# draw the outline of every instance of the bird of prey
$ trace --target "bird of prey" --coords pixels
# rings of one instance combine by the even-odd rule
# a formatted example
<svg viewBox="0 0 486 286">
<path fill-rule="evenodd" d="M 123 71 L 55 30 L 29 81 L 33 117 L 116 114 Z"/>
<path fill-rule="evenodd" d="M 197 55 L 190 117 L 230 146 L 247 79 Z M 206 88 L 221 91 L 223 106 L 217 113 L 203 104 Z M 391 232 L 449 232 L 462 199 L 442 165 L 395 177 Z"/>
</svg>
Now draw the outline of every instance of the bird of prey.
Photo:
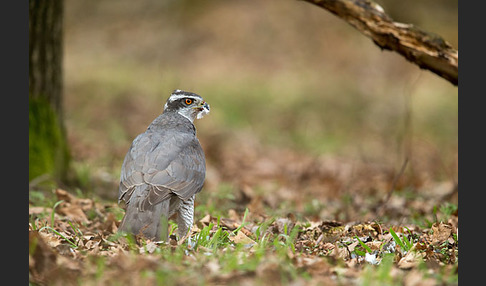
<svg viewBox="0 0 486 286">
<path fill-rule="evenodd" d="M 196 134 L 196 130 L 193 122 L 209 113 L 210 107 L 200 95 L 194 93 L 180 90 L 174 90 L 166 102 L 163 111 L 148 127 L 146 131 L 135 138 L 124 159 L 121 169 L 118 202 L 124 202 L 126 211 L 118 230 L 136 235 L 140 234 L 150 239 L 168 241 L 168 218 L 177 213 L 178 234 L 180 238 L 184 237 L 193 224 L 195 194 L 201 191 L 205 178 L 206 169 L 205 156 Z"/>
</svg>

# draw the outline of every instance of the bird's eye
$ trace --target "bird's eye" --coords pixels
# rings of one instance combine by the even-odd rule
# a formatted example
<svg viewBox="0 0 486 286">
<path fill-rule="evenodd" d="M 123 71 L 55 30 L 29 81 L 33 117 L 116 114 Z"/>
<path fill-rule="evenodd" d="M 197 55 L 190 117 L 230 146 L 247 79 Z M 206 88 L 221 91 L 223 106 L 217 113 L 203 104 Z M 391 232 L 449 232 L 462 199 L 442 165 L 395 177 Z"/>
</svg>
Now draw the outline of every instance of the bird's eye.
<svg viewBox="0 0 486 286">
<path fill-rule="evenodd" d="M 186 100 L 185 98 L 185 102 L 188 106 L 189 105 L 193 103 L 193 100 L 189 98 L 187 98 Z"/>
</svg>

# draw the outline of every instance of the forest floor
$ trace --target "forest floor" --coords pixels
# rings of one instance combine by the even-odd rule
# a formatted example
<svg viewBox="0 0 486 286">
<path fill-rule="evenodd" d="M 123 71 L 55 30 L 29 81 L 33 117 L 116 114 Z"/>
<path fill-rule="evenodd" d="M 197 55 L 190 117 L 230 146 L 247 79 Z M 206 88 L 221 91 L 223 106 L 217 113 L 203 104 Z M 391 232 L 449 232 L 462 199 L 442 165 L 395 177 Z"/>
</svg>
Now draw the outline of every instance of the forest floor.
<svg viewBox="0 0 486 286">
<path fill-rule="evenodd" d="M 436 182 L 419 179 L 408 172 L 393 171 L 384 167 L 327 157 L 312 158 L 280 150 L 267 150 L 259 146 L 250 146 L 237 152 L 220 152 L 220 163 L 213 162 L 208 169 L 208 176 L 205 187 L 196 199 L 195 223 L 188 237 L 182 240 L 172 235 L 168 244 L 116 232 L 124 212 L 115 201 L 86 194 L 79 190 L 69 192 L 62 189 L 53 189 L 52 193 L 31 190 L 29 205 L 29 271 L 31 285 L 297 285 L 458 285 L 458 220 L 457 193 L 452 182 Z M 171 221 L 170 234 L 175 233 L 177 225 Z M 233 184 L 226 183 L 231 176 Z M 247 169 L 245 163 L 254 166 Z M 404 187 L 416 184 L 416 188 Z"/>
</svg>

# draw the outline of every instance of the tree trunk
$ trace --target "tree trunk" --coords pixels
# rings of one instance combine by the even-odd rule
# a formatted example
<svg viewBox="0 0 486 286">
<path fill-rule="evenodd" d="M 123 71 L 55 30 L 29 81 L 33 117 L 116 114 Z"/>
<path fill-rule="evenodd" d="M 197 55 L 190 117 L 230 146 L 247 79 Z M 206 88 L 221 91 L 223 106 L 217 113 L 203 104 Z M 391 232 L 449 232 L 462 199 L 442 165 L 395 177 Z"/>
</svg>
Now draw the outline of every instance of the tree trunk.
<svg viewBox="0 0 486 286">
<path fill-rule="evenodd" d="M 43 175 L 48 175 L 57 181 L 65 179 L 69 160 L 69 155 L 65 129 L 63 123 L 62 85 L 63 75 L 62 70 L 63 48 L 63 0 L 29 0 L 29 181 Z"/>
</svg>

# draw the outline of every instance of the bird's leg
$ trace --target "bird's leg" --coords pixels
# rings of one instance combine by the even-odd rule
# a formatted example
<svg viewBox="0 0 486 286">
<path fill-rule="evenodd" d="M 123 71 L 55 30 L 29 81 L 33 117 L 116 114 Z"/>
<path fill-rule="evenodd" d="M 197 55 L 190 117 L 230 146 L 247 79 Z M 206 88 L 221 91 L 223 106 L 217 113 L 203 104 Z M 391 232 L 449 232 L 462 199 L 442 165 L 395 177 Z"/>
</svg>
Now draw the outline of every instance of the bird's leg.
<svg viewBox="0 0 486 286">
<path fill-rule="evenodd" d="M 177 219 L 178 227 L 178 231 L 179 239 L 182 239 L 188 232 L 192 227 L 193 223 L 194 213 L 194 202 L 195 196 L 194 194 L 191 198 L 185 201 L 181 201 Z"/>
</svg>

